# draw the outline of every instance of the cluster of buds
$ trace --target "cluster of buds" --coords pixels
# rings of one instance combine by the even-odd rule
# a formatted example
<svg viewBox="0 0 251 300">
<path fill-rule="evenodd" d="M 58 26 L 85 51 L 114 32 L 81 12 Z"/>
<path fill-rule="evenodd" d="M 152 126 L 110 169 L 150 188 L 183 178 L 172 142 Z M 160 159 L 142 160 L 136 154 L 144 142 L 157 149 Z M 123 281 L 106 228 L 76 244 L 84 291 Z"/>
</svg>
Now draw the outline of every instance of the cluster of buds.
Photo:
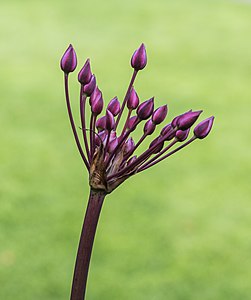
<svg viewBox="0 0 251 300">
<path fill-rule="evenodd" d="M 83 161 L 89 172 L 89 183 L 92 189 L 105 191 L 106 193 L 110 193 L 124 181 L 131 176 L 149 168 L 185 147 L 197 139 L 204 139 L 209 133 L 213 125 L 214 117 L 210 117 L 204 120 L 194 127 L 192 136 L 188 139 L 191 128 L 195 123 L 202 112 L 202 110 L 195 111 L 191 110 L 177 116 L 166 125 L 160 129 L 158 136 L 149 143 L 146 150 L 139 155 L 135 155 L 136 150 L 145 140 L 149 136 L 153 134 L 158 126 L 163 123 L 168 113 L 168 108 L 166 104 L 155 109 L 153 97 L 140 103 L 139 97 L 134 88 L 134 83 L 137 75 L 140 70 L 144 69 L 147 63 L 147 57 L 145 47 L 143 43 L 134 53 L 131 59 L 131 66 L 133 69 L 132 77 L 125 96 L 121 104 L 116 96 L 109 102 L 103 116 L 100 116 L 104 107 L 104 102 L 102 93 L 97 85 L 95 75 L 91 72 L 90 61 L 88 58 L 78 75 L 78 80 L 80 84 L 80 110 L 81 126 L 84 148 L 80 142 L 72 114 L 69 94 L 68 81 L 69 74 L 75 70 L 77 65 L 77 57 L 74 49 L 71 44 L 64 54 L 61 60 L 61 68 L 65 75 L 65 92 L 68 111 L 71 125 L 76 142 Z M 139 124 L 145 122 L 141 136 L 136 143 L 130 135 Z M 88 97 L 91 113 L 88 127 L 86 124 L 86 104 Z M 124 112 L 126 113 L 124 125 L 120 124 L 121 117 Z M 176 149 L 170 149 L 177 145 Z"/>
</svg>

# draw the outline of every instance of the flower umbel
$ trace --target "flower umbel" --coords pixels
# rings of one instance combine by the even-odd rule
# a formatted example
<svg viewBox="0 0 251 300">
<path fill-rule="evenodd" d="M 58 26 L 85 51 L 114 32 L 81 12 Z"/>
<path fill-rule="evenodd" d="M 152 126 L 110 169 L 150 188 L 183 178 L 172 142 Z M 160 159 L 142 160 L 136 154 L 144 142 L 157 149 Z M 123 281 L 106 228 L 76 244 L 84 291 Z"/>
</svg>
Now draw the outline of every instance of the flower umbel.
<svg viewBox="0 0 251 300">
<path fill-rule="evenodd" d="M 195 111 L 190 110 L 176 117 L 169 123 L 162 127 L 158 136 L 152 141 L 148 143 L 146 151 L 137 156 L 133 156 L 134 152 L 143 141 L 154 132 L 157 127 L 163 122 L 167 114 L 167 105 L 164 105 L 154 110 L 154 98 L 139 103 L 139 98 L 133 86 L 136 78 L 137 72 L 145 67 L 147 59 L 144 43 L 134 52 L 131 62 L 134 72 L 125 97 L 121 106 L 117 96 L 110 101 L 104 114 L 97 121 L 97 116 L 103 112 L 103 98 L 102 93 L 96 84 L 95 76 L 92 73 L 89 58 L 79 72 L 78 78 L 80 85 L 80 111 L 85 150 L 81 146 L 76 132 L 74 133 L 75 138 L 84 162 L 89 172 L 91 189 L 103 190 L 107 193 L 110 193 L 124 181 L 130 177 L 156 164 L 161 160 L 168 157 L 197 139 L 201 139 L 207 136 L 212 128 L 214 117 L 211 117 L 203 121 L 195 127 L 194 134 L 188 141 L 169 153 L 165 153 L 178 142 L 181 143 L 188 137 L 189 130 L 199 117 L 203 110 Z M 61 59 L 61 67 L 65 74 L 65 80 L 66 98 L 69 98 L 68 85 L 68 80 L 69 72 L 73 71 L 76 64 L 76 54 L 71 44 Z M 143 134 L 139 141 L 132 145 L 130 135 L 137 127 L 141 122 L 145 122 Z M 86 126 L 86 116 L 85 112 L 86 106 L 86 101 L 89 96 L 91 115 L 90 126 Z M 127 110 L 127 116 L 121 130 L 118 128 L 121 117 L 125 109 Z M 68 109 L 73 130 L 76 131 L 75 126 L 72 116 L 70 105 L 68 105 Z M 90 139 L 87 138 L 87 131 L 90 131 Z M 116 137 L 112 137 L 111 133 L 113 130 Z M 133 116 L 133 110 L 137 109 Z M 169 145 L 164 144 L 169 141 Z"/>
<path fill-rule="evenodd" d="M 167 106 L 154 107 L 154 96 L 142 102 L 133 86 L 139 71 L 143 70 L 147 63 L 146 47 L 142 44 L 132 55 L 131 66 L 134 71 L 122 103 L 116 96 L 110 101 L 105 109 L 103 95 L 98 87 L 96 78 L 92 72 L 89 58 L 78 73 L 78 80 L 80 87 L 79 103 L 80 111 L 81 128 L 83 139 L 83 145 L 81 144 L 74 120 L 71 107 L 68 82 L 70 73 L 77 68 L 77 58 L 76 53 L 72 45 L 68 47 L 63 56 L 60 63 L 61 68 L 64 73 L 65 93 L 68 113 L 74 137 L 80 154 L 89 174 L 90 195 L 83 226 L 76 261 L 71 294 L 71 300 L 84 300 L 89 264 L 97 225 L 104 198 L 127 179 L 157 164 L 190 144 L 194 141 L 204 139 L 210 132 L 213 126 L 214 116 L 207 118 L 194 127 L 194 131 L 190 130 L 202 113 L 202 109 L 196 111 L 190 110 L 182 113 L 163 125 L 169 110 Z M 137 128 L 141 123 L 141 136 L 137 141 L 130 136 Z M 141 149 L 145 143 L 145 151 L 137 153 L 139 145 Z M 90 118 L 87 120 L 86 110 L 88 106 Z M 158 133 L 150 141 L 151 134 Z M 125 114 L 123 125 L 121 117 Z M 189 139 L 189 133 L 193 133 Z"/>
</svg>

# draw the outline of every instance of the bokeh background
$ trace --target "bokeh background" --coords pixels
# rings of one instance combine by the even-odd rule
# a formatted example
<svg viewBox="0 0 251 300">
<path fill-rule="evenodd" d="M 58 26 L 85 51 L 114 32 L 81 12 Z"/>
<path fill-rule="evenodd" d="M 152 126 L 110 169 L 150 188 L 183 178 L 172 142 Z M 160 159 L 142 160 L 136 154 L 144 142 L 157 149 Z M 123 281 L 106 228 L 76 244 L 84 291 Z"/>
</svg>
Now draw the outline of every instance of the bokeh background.
<svg viewBox="0 0 251 300">
<path fill-rule="evenodd" d="M 149 62 L 146 69 L 140 73 L 135 86 L 142 100 L 155 95 L 157 105 L 169 103 L 169 119 L 188 109 L 204 109 L 204 118 L 213 114 L 216 118 L 213 131 L 206 140 L 196 142 L 160 165 L 131 179 L 106 199 L 96 238 L 86 299 L 189 300 L 226 299 L 230 300 L 251 299 L 251 193 L 250 178 L 251 170 L 250 137 L 251 117 L 251 5 L 250 1 L 179 0 L 77 1 L 18 1 L 1 1 L 0 14 L 0 97 L 0 300 L 50 300 L 69 299 L 72 275 L 79 235 L 88 194 L 87 176 L 75 146 L 67 117 L 63 89 L 63 75 L 59 68 L 59 59 L 70 42 L 78 53 L 79 69 L 87 57 L 91 57 L 92 67 L 107 102 L 114 96 L 123 97 L 132 72 L 129 63 L 131 55 L 141 42 L 146 43 Z M 78 89 L 75 72 L 71 77 L 72 100 L 76 119 L 78 116 Z"/>
</svg>

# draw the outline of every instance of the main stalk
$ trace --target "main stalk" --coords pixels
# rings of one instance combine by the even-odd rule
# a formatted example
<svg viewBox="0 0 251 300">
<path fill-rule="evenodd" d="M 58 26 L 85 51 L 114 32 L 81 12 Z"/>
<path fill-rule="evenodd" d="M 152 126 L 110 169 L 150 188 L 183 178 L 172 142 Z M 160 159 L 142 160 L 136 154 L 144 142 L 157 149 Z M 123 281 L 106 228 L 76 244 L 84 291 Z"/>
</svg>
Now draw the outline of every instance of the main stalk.
<svg viewBox="0 0 251 300">
<path fill-rule="evenodd" d="M 106 194 L 104 191 L 97 191 L 91 189 L 87 208 L 80 238 L 78 250 L 75 264 L 75 268 L 74 273 L 72 285 L 71 295 L 70 300 L 83 300 L 85 297 L 85 295 L 88 273 L 92 250 L 94 239 L 99 218 L 101 210 Z"/>
</svg>

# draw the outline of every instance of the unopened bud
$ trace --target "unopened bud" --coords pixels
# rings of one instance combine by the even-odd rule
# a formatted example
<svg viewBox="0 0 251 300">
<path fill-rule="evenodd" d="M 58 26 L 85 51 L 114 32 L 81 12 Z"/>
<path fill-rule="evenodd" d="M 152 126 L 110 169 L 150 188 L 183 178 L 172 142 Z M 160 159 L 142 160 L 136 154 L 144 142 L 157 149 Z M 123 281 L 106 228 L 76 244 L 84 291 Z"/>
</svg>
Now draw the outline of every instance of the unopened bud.
<svg viewBox="0 0 251 300">
<path fill-rule="evenodd" d="M 60 65 L 62 70 L 67 74 L 74 71 L 76 69 L 77 63 L 77 58 L 76 53 L 71 43 L 63 55 L 61 59 Z"/>
<path fill-rule="evenodd" d="M 139 98 L 134 88 L 132 86 L 132 88 L 130 92 L 129 99 L 128 97 L 127 105 L 128 109 L 129 109 L 133 110 L 137 108 L 139 104 Z"/>
<path fill-rule="evenodd" d="M 100 97 L 101 94 L 102 96 L 102 93 L 98 87 L 99 86 L 96 86 L 93 92 L 90 97 L 89 102 L 89 103 L 91 107 L 92 103 L 95 99 L 95 98 Z"/>
<path fill-rule="evenodd" d="M 106 116 L 104 116 L 100 118 L 96 121 L 96 127 L 98 131 L 99 132 L 104 130 L 105 128 L 106 130 Z"/>
<path fill-rule="evenodd" d="M 91 79 L 92 75 L 91 69 L 90 66 L 90 61 L 91 60 L 87 59 L 84 65 L 80 71 L 79 70 L 78 77 L 78 81 L 83 85 L 85 85 L 89 83 Z"/>
<path fill-rule="evenodd" d="M 172 120 L 171 124 L 173 128 L 176 128 L 177 126 L 178 119 L 182 116 L 189 112 L 192 112 L 192 109 L 190 109 L 190 110 L 177 116 Z"/>
<path fill-rule="evenodd" d="M 165 136 L 168 132 L 169 134 L 171 130 L 172 131 L 173 128 L 172 128 L 171 124 L 167 124 L 166 127 L 165 125 L 161 131 L 160 135 L 163 136 Z"/>
<path fill-rule="evenodd" d="M 194 129 L 194 134 L 197 138 L 202 139 L 206 137 L 210 132 L 214 121 L 214 116 L 213 116 L 209 118 L 204 120 L 197 125 Z"/>
<path fill-rule="evenodd" d="M 156 125 L 161 123 L 162 122 L 163 122 L 166 117 L 168 109 L 167 110 L 167 105 L 163 105 L 165 106 L 162 106 L 158 108 L 153 112 L 152 119 L 153 123 L 157 124 Z"/>
<path fill-rule="evenodd" d="M 147 59 L 146 50 L 144 44 L 142 43 L 140 47 L 135 51 L 131 59 L 131 66 L 137 71 L 141 70 L 145 67 L 147 63 Z"/>
<path fill-rule="evenodd" d="M 190 128 L 189 129 L 182 131 L 183 130 L 178 130 L 175 135 L 175 136 L 177 140 L 177 141 L 182 142 L 186 140 L 189 134 Z"/>
<path fill-rule="evenodd" d="M 83 92 L 88 96 L 92 96 L 90 95 L 94 92 L 96 85 L 96 79 L 94 75 L 92 75 L 90 82 L 83 86 Z"/>
<path fill-rule="evenodd" d="M 91 110 L 93 114 L 98 115 L 102 112 L 103 107 L 104 103 L 102 96 L 102 92 L 96 87 L 96 88 L 92 94 L 90 98 L 90 100 Z"/>
<path fill-rule="evenodd" d="M 153 123 L 152 119 L 150 119 L 145 123 L 144 130 L 144 134 L 147 135 L 151 135 L 154 131 L 156 127 L 157 126 Z"/>
<path fill-rule="evenodd" d="M 153 148 L 156 146 L 156 150 L 155 148 L 154 151 L 151 153 L 155 154 L 161 151 L 164 145 L 164 141 L 160 142 L 160 138 L 158 137 L 154 139 L 151 143 L 149 147 L 150 148 L 154 147 Z M 159 144 L 157 147 L 156 145 L 159 143 Z"/>
<path fill-rule="evenodd" d="M 189 128 L 195 123 L 199 116 L 202 112 L 202 110 L 198 111 L 192 112 L 188 112 L 180 116 L 177 121 L 177 125 L 178 129 L 183 130 L 185 130 Z"/>
<path fill-rule="evenodd" d="M 117 97 L 114 97 L 109 103 L 107 107 L 108 110 L 115 116 L 117 116 L 120 111 L 120 104 Z"/>
<path fill-rule="evenodd" d="M 137 120 L 137 116 L 132 116 L 132 118 L 131 116 L 127 122 L 127 127 L 129 130 L 133 128 L 135 125 Z"/>
<path fill-rule="evenodd" d="M 149 98 L 151 99 L 147 100 L 140 104 L 138 108 L 137 109 L 137 114 L 139 119 L 142 120 L 148 119 L 152 114 L 154 109 L 154 98 Z"/>
<path fill-rule="evenodd" d="M 113 130 L 115 126 L 115 122 L 113 114 L 108 110 L 106 110 L 106 129 L 109 131 Z"/>
<path fill-rule="evenodd" d="M 116 138 L 114 138 L 109 142 L 107 151 L 110 153 L 112 153 L 114 151 L 118 144 L 118 138 L 114 137 Z"/>
</svg>

